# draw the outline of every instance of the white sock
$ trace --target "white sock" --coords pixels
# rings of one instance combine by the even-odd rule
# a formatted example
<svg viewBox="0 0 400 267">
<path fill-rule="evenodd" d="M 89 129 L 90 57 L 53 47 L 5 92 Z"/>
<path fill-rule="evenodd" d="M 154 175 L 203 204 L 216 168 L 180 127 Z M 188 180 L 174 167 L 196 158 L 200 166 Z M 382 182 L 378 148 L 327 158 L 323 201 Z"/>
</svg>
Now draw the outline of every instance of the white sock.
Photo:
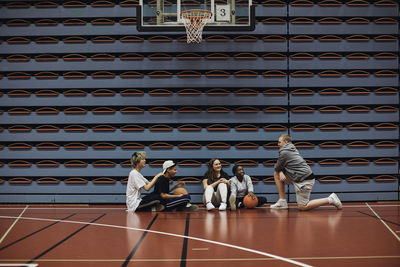
<svg viewBox="0 0 400 267">
<path fill-rule="evenodd" d="M 277 201 L 282 202 L 286 202 L 286 199 L 281 199 L 281 198 Z"/>
<path fill-rule="evenodd" d="M 330 195 L 328 198 L 329 204 L 332 204 L 333 203 L 333 199 Z"/>
</svg>

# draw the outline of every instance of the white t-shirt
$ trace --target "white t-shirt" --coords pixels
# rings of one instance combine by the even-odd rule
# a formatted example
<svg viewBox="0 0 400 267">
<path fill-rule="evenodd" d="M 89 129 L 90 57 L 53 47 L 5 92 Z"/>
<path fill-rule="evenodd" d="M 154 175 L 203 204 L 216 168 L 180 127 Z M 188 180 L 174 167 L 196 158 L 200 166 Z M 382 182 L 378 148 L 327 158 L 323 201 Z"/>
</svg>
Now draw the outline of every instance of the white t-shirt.
<svg viewBox="0 0 400 267">
<path fill-rule="evenodd" d="M 236 196 L 237 197 L 243 197 L 250 192 L 254 192 L 253 189 L 253 185 L 251 179 L 248 175 L 245 174 L 243 179 L 241 183 L 236 176 L 232 177 L 229 181 L 231 185 L 231 194 Z"/>
<path fill-rule="evenodd" d="M 137 170 L 133 169 L 130 173 L 129 175 L 126 192 L 126 202 L 127 208 L 129 212 L 134 212 L 139 205 L 142 199 L 141 198 L 141 188 L 148 183 L 148 180 L 140 173 Z"/>
</svg>

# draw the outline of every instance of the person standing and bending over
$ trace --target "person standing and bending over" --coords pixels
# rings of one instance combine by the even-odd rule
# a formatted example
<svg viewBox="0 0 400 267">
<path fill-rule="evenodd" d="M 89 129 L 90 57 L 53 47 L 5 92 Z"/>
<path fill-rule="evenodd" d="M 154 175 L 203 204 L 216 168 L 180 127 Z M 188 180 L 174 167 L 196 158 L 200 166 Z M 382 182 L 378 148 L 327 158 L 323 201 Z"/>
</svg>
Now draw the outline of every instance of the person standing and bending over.
<svg viewBox="0 0 400 267">
<path fill-rule="evenodd" d="M 284 134 L 279 137 L 278 144 L 279 148 L 279 157 L 274 169 L 274 180 L 278 190 L 279 196 L 279 200 L 274 204 L 269 207 L 273 209 L 287 209 L 288 205 L 286 199 L 285 188 L 285 184 L 293 184 L 295 189 L 298 209 L 304 211 L 313 209 L 323 205 L 329 204 L 333 205 L 338 209 L 342 209 L 342 203 L 336 194 L 332 193 L 329 197 L 325 198 L 310 200 L 310 196 L 312 188 L 315 182 L 315 178 L 310 167 L 309 166 L 292 143 L 292 138 L 288 134 Z"/>
<path fill-rule="evenodd" d="M 226 210 L 227 206 L 227 200 L 229 181 L 229 177 L 227 173 L 222 170 L 222 166 L 220 160 L 214 158 L 207 163 L 208 169 L 203 179 L 203 187 L 205 191 L 203 195 L 203 203 L 205 204 L 208 211 L 215 209 L 215 206 L 219 206 L 219 210 L 222 211 Z"/>
</svg>

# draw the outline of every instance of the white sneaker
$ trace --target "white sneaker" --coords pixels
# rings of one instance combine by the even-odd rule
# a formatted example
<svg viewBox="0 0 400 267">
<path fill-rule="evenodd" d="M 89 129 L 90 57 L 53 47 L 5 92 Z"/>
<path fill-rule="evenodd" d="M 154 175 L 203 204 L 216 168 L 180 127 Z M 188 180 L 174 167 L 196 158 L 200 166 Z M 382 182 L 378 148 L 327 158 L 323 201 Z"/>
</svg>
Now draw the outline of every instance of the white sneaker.
<svg viewBox="0 0 400 267">
<path fill-rule="evenodd" d="M 215 209 L 215 206 L 210 202 L 206 204 L 206 207 L 208 211 L 213 210 L 211 209 Z"/>
<path fill-rule="evenodd" d="M 219 207 L 220 212 L 221 211 L 225 211 L 227 207 L 227 204 L 225 203 L 221 203 Z"/>
<path fill-rule="evenodd" d="M 335 206 L 336 208 L 340 210 L 341 208 L 342 210 L 342 204 L 340 200 L 336 194 L 334 193 L 333 193 L 327 198 L 330 198 L 331 202 L 331 204 Z"/>
<path fill-rule="evenodd" d="M 235 195 L 231 195 L 229 199 L 229 202 L 231 211 L 235 211 L 236 209 L 236 199 Z"/>
<path fill-rule="evenodd" d="M 271 209 L 288 209 L 288 205 L 286 200 L 283 200 L 279 199 L 275 204 L 271 205 L 270 206 Z"/>
</svg>

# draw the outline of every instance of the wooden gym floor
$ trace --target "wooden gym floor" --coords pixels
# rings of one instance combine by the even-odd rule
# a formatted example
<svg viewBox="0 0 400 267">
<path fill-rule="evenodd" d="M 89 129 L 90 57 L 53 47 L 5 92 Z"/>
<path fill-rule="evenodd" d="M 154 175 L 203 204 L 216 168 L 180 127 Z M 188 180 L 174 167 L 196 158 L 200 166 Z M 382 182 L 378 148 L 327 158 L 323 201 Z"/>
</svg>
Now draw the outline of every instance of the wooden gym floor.
<svg viewBox="0 0 400 267">
<path fill-rule="evenodd" d="M 76 205 L 0 205 L 0 266 L 149 266 L 184 266 L 193 267 L 202 266 L 333 266 L 400 266 L 400 202 L 372 203 L 345 203 L 341 212 L 330 206 L 306 212 L 299 212 L 293 205 L 287 210 L 272 210 L 267 206 L 249 210 L 243 209 L 234 212 L 228 211 L 222 212 L 216 211 L 208 212 L 201 206 L 198 212 L 157 212 L 127 213 L 124 206 Z"/>
</svg>

